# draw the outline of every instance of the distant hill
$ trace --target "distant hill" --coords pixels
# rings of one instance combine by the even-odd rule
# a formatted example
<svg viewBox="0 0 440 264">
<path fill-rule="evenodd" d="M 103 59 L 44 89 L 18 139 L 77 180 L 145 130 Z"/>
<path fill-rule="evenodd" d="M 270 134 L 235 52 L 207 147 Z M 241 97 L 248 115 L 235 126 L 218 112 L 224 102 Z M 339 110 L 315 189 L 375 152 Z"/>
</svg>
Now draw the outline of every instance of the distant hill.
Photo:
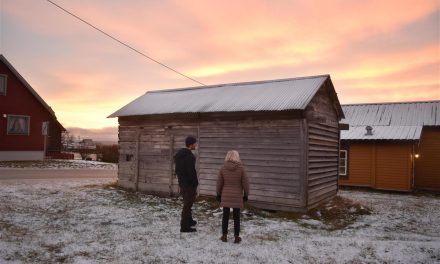
<svg viewBox="0 0 440 264">
<path fill-rule="evenodd" d="M 66 127 L 67 131 L 72 135 L 81 137 L 83 139 L 91 139 L 97 143 L 100 143 L 106 145 L 117 144 L 118 140 L 118 128 L 116 127 L 107 127 L 100 129 L 91 129 L 75 127 Z"/>
</svg>

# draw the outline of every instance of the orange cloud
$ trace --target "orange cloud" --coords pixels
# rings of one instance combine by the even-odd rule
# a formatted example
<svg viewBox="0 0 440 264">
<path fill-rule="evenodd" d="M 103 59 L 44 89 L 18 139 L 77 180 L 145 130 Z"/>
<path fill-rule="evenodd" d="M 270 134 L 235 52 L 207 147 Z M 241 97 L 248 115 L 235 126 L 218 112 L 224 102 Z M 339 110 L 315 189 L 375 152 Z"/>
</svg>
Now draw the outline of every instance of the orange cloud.
<svg viewBox="0 0 440 264">
<path fill-rule="evenodd" d="M 440 81 L 438 77 L 440 61 L 438 31 L 439 2 L 435 0 L 417 1 L 413 0 L 391 1 L 246 1 L 132 1 L 125 3 L 109 0 L 105 2 L 56 0 L 62 6 L 148 55 L 207 84 L 247 81 L 329 73 L 343 103 L 377 101 L 428 99 L 439 99 Z M 2 44 L 4 54 L 54 109 L 63 125 L 97 128 L 116 124 L 116 120 L 104 118 L 148 90 L 193 86 L 194 83 L 148 60 L 64 13 L 45 1 L 26 1 L 19 0 L 5 2 Z"/>
</svg>

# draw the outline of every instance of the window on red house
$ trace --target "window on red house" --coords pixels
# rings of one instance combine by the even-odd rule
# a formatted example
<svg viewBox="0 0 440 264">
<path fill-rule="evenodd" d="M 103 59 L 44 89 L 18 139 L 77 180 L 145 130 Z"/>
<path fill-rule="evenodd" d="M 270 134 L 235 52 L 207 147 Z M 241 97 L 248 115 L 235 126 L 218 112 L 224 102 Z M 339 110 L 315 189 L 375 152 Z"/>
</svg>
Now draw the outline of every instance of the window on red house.
<svg viewBox="0 0 440 264">
<path fill-rule="evenodd" d="M 8 115 L 7 124 L 7 134 L 10 135 L 29 135 L 30 133 L 30 116 L 12 115 Z"/>
<path fill-rule="evenodd" d="M 7 85 L 7 76 L 5 75 L 0 74 L 0 95 L 6 95 Z"/>
</svg>

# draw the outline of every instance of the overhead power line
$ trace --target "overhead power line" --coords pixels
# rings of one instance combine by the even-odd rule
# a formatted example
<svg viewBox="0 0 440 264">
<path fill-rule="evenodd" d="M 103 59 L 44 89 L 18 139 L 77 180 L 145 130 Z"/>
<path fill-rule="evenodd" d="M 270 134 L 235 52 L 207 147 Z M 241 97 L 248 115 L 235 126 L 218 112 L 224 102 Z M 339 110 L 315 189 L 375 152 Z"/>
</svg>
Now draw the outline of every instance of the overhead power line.
<svg viewBox="0 0 440 264">
<path fill-rule="evenodd" d="M 70 15 L 91 27 L 108 37 L 137 53 L 146 58 L 182 76 L 204 86 L 205 86 L 205 84 L 185 74 L 180 72 L 169 66 L 149 56 L 135 48 L 104 31 L 76 15 L 50 0 L 47 0 L 48 2 Z"/>
</svg>

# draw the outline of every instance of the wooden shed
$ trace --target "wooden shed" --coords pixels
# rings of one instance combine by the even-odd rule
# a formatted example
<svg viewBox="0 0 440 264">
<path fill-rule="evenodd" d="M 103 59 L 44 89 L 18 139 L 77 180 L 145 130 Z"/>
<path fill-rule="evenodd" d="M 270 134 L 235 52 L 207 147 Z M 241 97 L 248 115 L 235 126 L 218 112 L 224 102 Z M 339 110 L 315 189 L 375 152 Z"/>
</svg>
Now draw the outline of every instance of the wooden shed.
<svg viewBox="0 0 440 264">
<path fill-rule="evenodd" d="M 341 133 L 340 171 L 340 185 L 363 186 L 378 189 L 404 191 L 411 191 L 415 189 L 435 190 L 440 191 L 440 165 L 439 161 L 440 153 L 440 101 L 393 103 L 347 105 L 342 106 L 347 119 L 341 121 L 349 124 L 350 129 Z"/>
<path fill-rule="evenodd" d="M 197 165 L 201 195 L 214 196 L 217 176 L 227 151 L 233 149 L 238 150 L 250 179 L 251 193 L 248 200 L 255 206 L 267 209 L 291 211 L 303 211 L 313 207 L 335 195 L 338 189 L 338 178 L 339 122 L 344 115 L 329 75 L 276 80 L 215 85 L 171 90 L 151 91 L 133 101 L 110 116 L 119 118 L 119 156 L 118 184 L 124 187 L 154 193 L 178 195 L 177 179 L 174 173 L 173 154 L 184 146 L 184 140 L 187 135 L 193 135 L 198 138 Z"/>
</svg>

